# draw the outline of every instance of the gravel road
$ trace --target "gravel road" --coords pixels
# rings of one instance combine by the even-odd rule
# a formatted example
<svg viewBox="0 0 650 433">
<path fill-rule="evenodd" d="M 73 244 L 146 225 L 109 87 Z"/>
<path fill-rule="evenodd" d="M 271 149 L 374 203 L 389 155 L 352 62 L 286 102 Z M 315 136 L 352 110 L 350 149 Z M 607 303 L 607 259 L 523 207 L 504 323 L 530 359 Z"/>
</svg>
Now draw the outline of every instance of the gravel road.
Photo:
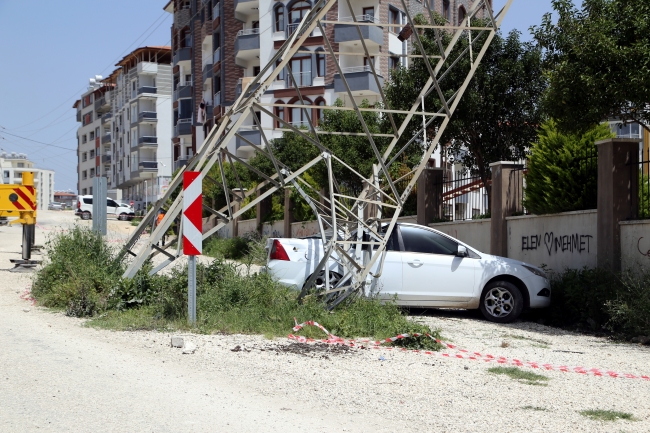
<svg viewBox="0 0 650 433">
<path fill-rule="evenodd" d="M 531 385 L 488 372 L 491 363 L 406 352 L 311 345 L 306 347 L 284 339 L 268 340 L 261 336 L 227 335 L 182 335 L 198 349 L 187 355 L 169 345 L 172 334 L 153 332 L 116 332 L 97 330 L 83 326 L 83 321 L 41 309 L 20 297 L 30 283 L 30 274 L 1 273 L 0 290 L 0 431 L 11 431 L 225 431 L 408 432 L 412 431 L 497 432 L 650 432 L 650 381 L 614 378 L 549 371 L 538 371 L 549 378 L 546 386 Z M 605 339 L 566 332 L 529 322 L 501 325 L 489 324 L 470 312 L 419 311 L 412 319 L 440 329 L 444 337 L 469 350 L 558 365 L 594 367 L 626 373 L 650 375 L 650 347 L 612 343 Z M 0 227 L 0 268 L 9 268 L 8 259 L 19 257 L 20 227 Z M 40 212 L 36 243 L 43 243 L 43 235 L 73 220 L 66 213 Z M 633 413 L 635 421 L 593 421 L 578 413 L 593 408 Z M 120 237 L 115 229 L 108 236 Z"/>
</svg>

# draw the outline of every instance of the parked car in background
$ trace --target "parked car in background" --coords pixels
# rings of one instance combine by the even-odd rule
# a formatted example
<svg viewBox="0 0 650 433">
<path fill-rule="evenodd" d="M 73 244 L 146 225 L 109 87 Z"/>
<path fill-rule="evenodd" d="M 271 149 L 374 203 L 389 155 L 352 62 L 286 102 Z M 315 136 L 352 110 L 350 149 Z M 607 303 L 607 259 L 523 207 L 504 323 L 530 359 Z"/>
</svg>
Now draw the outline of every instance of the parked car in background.
<svg viewBox="0 0 650 433">
<path fill-rule="evenodd" d="M 108 198 L 106 199 L 107 211 L 107 218 L 115 218 L 121 220 L 131 220 L 135 215 L 132 207 L 126 204 L 121 204 L 112 199 Z M 77 203 L 77 210 L 75 211 L 75 215 L 80 216 L 82 219 L 87 220 L 92 219 L 93 197 L 92 195 L 88 195 L 84 196 L 79 196 Z"/>
<path fill-rule="evenodd" d="M 64 203 L 54 202 L 50 202 L 48 205 L 48 210 L 63 210 L 65 209 L 65 205 Z"/>
<path fill-rule="evenodd" d="M 515 320 L 525 308 L 541 308 L 550 306 L 550 284 L 544 272 L 537 267 L 512 259 L 486 254 L 458 240 L 431 228 L 414 224 L 398 223 L 387 242 L 386 255 L 380 277 L 372 280 L 372 287 L 366 289 L 366 296 L 375 294 L 385 300 L 395 299 L 397 304 L 402 306 L 477 309 L 490 321 L 505 323 Z M 324 253 L 321 237 L 310 237 L 302 239 L 270 238 L 267 242 L 267 271 L 282 284 L 300 290 L 312 275 Z M 337 256 L 335 252 L 328 263 L 330 282 L 339 283 L 345 273 L 336 260 Z M 317 289 L 325 286 L 325 272 L 321 271 L 315 280 Z M 374 274 L 378 274 L 381 259 L 371 269 Z"/>
</svg>

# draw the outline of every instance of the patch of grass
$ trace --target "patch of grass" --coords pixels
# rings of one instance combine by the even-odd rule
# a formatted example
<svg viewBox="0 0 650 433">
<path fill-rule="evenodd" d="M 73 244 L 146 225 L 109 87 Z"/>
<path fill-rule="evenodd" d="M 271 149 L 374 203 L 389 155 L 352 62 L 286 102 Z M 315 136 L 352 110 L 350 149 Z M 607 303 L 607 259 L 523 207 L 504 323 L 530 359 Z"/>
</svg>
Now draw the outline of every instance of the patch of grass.
<svg viewBox="0 0 650 433">
<path fill-rule="evenodd" d="M 228 259 L 242 261 L 249 264 L 265 265 L 267 255 L 265 250 L 266 238 L 260 236 L 256 233 L 247 233 L 243 236 L 229 239 L 221 238 L 215 236 L 210 238 L 204 243 L 203 254 L 211 257 Z"/>
<path fill-rule="evenodd" d="M 605 421 L 615 421 L 621 419 L 630 421 L 634 421 L 635 419 L 633 415 L 629 413 L 609 410 L 595 409 L 597 410 L 589 410 L 581 411 L 580 414 L 584 416 L 594 420 Z"/>
<path fill-rule="evenodd" d="M 187 325 L 187 268 L 174 268 L 166 275 L 149 275 L 150 265 L 146 265 L 131 279 L 122 278 L 125 266 L 105 240 L 85 228 L 77 227 L 69 232 L 56 234 L 46 245 L 48 261 L 36 275 L 32 293 L 41 305 L 65 309 L 68 315 L 91 318 L 86 325 L 107 329 L 126 330 L 191 330 L 204 333 L 230 333 L 261 334 L 271 337 L 287 336 L 292 330 L 295 316 L 299 321 L 316 320 L 332 333 L 343 338 L 369 337 L 375 339 L 382 339 L 404 333 L 428 333 L 439 339 L 439 332 L 409 320 L 395 303 L 383 303 L 373 298 L 356 298 L 339 306 L 334 312 L 328 312 L 317 297 L 310 297 L 302 302 L 297 301 L 298 292 L 282 286 L 265 273 L 245 275 L 238 271 L 236 265 L 219 258 L 208 265 L 197 265 L 197 327 Z M 399 340 L 396 345 L 435 350 L 440 346 L 429 338 Z M 326 338 L 325 334 L 317 328 L 309 327 L 301 330 L 300 335 L 316 338 Z"/>
<path fill-rule="evenodd" d="M 532 385 L 547 386 L 548 377 L 529 371 L 524 370 L 516 367 L 504 367 L 500 366 L 498 367 L 493 367 L 488 369 L 489 373 L 501 375 L 506 375 L 513 379 L 525 384 Z"/>
<path fill-rule="evenodd" d="M 534 406 L 527 405 L 521 408 L 525 410 L 542 411 L 550 411 L 547 409 L 542 407 Z"/>
<path fill-rule="evenodd" d="M 136 226 L 137 227 L 139 225 L 143 218 L 141 217 L 133 217 L 130 222 L 132 226 Z"/>
</svg>

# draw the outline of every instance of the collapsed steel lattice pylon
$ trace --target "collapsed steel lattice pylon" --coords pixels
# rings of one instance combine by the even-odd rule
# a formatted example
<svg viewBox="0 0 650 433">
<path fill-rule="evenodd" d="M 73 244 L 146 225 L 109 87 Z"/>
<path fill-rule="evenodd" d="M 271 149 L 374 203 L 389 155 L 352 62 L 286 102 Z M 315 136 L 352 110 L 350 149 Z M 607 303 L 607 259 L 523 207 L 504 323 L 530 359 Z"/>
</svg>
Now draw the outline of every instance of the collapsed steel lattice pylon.
<svg viewBox="0 0 650 433">
<path fill-rule="evenodd" d="M 500 12 L 494 15 L 488 0 L 477 0 L 459 26 L 436 26 L 429 2 L 423 2 L 431 19 L 429 24 L 416 25 L 405 2 L 401 0 L 412 35 L 412 44 L 422 53 L 426 53 L 419 33 L 425 29 L 433 29 L 439 52 L 435 55 L 402 54 L 407 57 L 422 59 L 430 75 L 409 110 L 391 109 L 381 88 L 381 83 L 373 62 L 368 62 L 370 72 L 379 90 L 381 102 L 377 107 L 359 107 L 337 57 L 348 53 L 336 53 L 323 25 L 345 24 L 356 26 L 363 51 L 357 54 L 372 58 L 362 34 L 362 26 L 377 26 L 383 29 L 405 26 L 368 20 L 359 21 L 355 15 L 345 21 L 326 20 L 327 13 L 338 2 L 346 2 L 350 11 L 355 0 L 318 0 L 277 53 L 241 94 L 218 125 L 214 126 L 197 152 L 183 170 L 202 171 L 204 177 L 215 164 L 219 164 L 221 179 L 211 181 L 219 183 L 223 189 L 226 206 L 219 210 L 203 207 L 217 218 L 218 224 L 203 235 L 204 240 L 272 194 L 289 187 L 295 188 L 308 203 L 315 215 L 319 225 L 324 254 L 302 292 L 303 297 L 320 273 L 325 281 L 324 294 L 332 308 L 351 294 L 359 292 L 381 275 L 386 245 L 406 200 L 436 147 L 461 98 L 512 2 L 508 0 Z M 354 110 L 364 132 L 325 131 L 314 126 L 296 78 L 290 68 L 290 61 L 315 29 L 319 29 L 324 40 L 325 54 L 331 56 L 352 106 L 328 106 L 327 110 Z M 182 211 L 182 191 L 175 199 L 163 219 L 137 253 L 131 251 L 147 226 L 151 225 L 160 208 L 170 199 L 182 181 L 182 170 L 172 181 L 166 194 L 152 207 L 124 246 L 123 253 L 134 256 L 125 273 L 125 277 L 133 277 L 149 258 L 156 254 L 164 254 L 167 258 L 150 272 L 155 273 L 174 261 L 181 253 L 181 243 L 177 242 L 176 251 L 156 245 Z M 293 132 L 320 150 L 320 155 L 293 172 L 274 155 L 265 132 L 255 111 L 267 114 L 286 131 Z M 365 136 L 376 158 L 372 176 L 366 178 L 322 144 L 319 137 L 324 134 Z M 292 104 L 262 103 L 261 98 L 283 69 L 287 70 L 299 100 Z M 235 137 L 243 140 L 272 163 L 276 174 L 267 176 L 228 150 L 228 143 Z M 406 174 L 394 180 L 388 170 L 410 146 L 420 146 L 422 156 L 419 163 Z M 348 195 L 333 173 L 333 162 L 355 174 L 365 186 L 358 196 Z M 326 165 L 329 182 L 325 193 L 318 191 L 304 192 L 310 186 L 302 177 L 309 169 L 321 163 Z M 443 89 L 441 79 L 464 58 L 469 59 L 470 68 L 461 86 L 453 89 Z M 362 115 L 364 111 L 375 112 L 391 121 L 392 134 L 370 132 Z M 275 107 L 299 108 L 307 119 L 307 130 L 297 127 L 276 114 Z M 265 147 L 257 146 L 238 133 L 249 112 L 259 130 Z M 266 180 L 246 192 L 238 176 L 235 162 Z M 423 127 L 401 147 L 396 147 L 413 116 L 422 116 Z M 425 112 L 424 100 L 431 92 L 436 92 L 440 102 L 437 111 Z M 450 58 L 456 44 L 463 37 L 469 37 L 468 47 L 455 58 Z M 487 24 L 480 27 L 471 26 L 470 21 L 480 11 L 485 11 Z M 227 163 L 237 179 L 237 189 L 228 185 L 224 172 Z M 382 154 L 375 140 L 380 137 L 390 142 Z M 392 217 L 382 223 L 383 208 L 394 209 Z M 397 189 L 396 182 L 411 177 L 401 194 Z M 338 277 L 330 281 L 330 269 L 333 262 L 338 268 Z M 447 46 L 443 46 L 442 32 L 449 32 L 451 37 Z M 395 123 L 394 114 L 404 116 L 400 126 Z M 427 131 L 435 130 L 434 137 L 427 137 Z M 487 37 L 474 47 L 484 33 Z M 177 238 L 182 240 L 182 224 Z"/>
</svg>

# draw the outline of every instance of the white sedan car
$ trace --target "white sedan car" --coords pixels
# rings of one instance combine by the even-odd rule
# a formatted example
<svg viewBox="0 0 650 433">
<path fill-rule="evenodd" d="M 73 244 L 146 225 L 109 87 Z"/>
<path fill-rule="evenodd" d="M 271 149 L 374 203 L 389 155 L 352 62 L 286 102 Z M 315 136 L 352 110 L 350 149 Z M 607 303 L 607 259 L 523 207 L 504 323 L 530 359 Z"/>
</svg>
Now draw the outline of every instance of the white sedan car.
<svg viewBox="0 0 650 433">
<path fill-rule="evenodd" d="M 460 241 L 429 227 L 402 223 L 397 225 L 388 242 L 386 256 L 380 277 L 374 280 L 369 292 L 376 293 L 383 299 L 395 299 L 400 306 L 479 309 L 488 320 L 505 323 L 516 319 L 524 308 L 541 308 L 550 306 L 550 284 L 544 272 L 537 267 L 512 259 L 486 254 Z M 323 255 L 322 241 L 318 238 L 293 239 L 285 238 L 270 238 L 267 244 L 268 256 L 267 271 L 282 284 L 300 290 L 313 273 Z M 330 280 L 341 279 L 343 271 L 334 259 L 329 264 Z M 316 286 L 322 286 L 325 281 L 323 270 L 316 278 Z M 379 259 L 372 272 L 377 273 L 379 269 Z"/>
</svg>

